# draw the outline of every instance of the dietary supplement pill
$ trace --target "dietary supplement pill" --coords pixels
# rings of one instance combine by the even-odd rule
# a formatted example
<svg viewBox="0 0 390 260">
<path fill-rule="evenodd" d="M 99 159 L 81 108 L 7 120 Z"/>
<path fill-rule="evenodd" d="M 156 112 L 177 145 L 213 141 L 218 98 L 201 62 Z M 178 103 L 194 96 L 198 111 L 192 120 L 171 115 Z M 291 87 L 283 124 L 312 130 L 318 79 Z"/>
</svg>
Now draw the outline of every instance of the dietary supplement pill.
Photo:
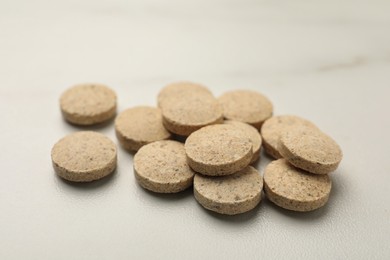
<svg viewBox="0 0 390 260">
<path fill-rule="evenodd" d="M 115 116 L 116 110 L 116 95 L 114 91 L 105 85 L 99 84 L 88 83 L 84 84 L 80 84 L 70 88 L 63 93 L 60 99 L 60 108 L 65 119 L 72 124 L 81 125 L 91 125 L 101 123 L 107 121 Z"/>
<path fill-rule="evenodd" d="M 117 162 L 117 152 L 115 144 L 107 137 L 99 133 L 91 131 L 81 131 L 68 135 L 57 142 L 52 149 L 51 153 L 53 168 L 54 166 L 55 171 L 60 177 L 73 182 L 87 182 L 100 179 L 110 174 L 115 170 Z"/>
</svg>

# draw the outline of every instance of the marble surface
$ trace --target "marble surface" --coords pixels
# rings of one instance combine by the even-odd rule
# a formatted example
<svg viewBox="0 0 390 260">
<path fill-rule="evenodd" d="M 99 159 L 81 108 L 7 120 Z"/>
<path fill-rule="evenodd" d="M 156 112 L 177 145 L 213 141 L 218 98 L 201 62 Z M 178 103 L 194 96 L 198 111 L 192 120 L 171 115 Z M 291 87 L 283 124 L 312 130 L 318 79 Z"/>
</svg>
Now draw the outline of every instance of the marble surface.
<svg viewBox="0 0 390 260">
<path fill-rule="evenodd" d="M 295 259 L 390 259 L 390 253 L 390 164 L 389 111 L 390 79 L 390 2 L 386 0 L 364 1 L 303 1 L 206 0 L 190 1 L 169 0 L 109 1 L 42 1 L 0 0 L 0 159 L 1 167 L 0 194 L 0 259 L 258 259 L 262 258 Z M 253 212 L 234 217 L 225 217 L 203 210 L 194 199 L 191 190 L 177 195 L 161 196 L 146 192 L 135 183 L 132 167 L 132 156 L 120 149 L 118 169 L 114 175 L 101 181 L 84 185 L 65 182 L 54 175 L 50 160 L 50 148 L 61 136 L 80 130 L 62 121 L 58 106 L 58 97 L 66 87 L 80 82 L 95 81 L 111 85 L 119 95 L 119 110 L 142 104 L 154 105 L 159 88 L 170 82 L 184 79 L 206 84 L 217 96 L 230 89 L 245 88 L 257 90 L 268 96 L 275 104 L 275 114 L 296 114 L 310 119 L 339 142 L 345 154 L 341 167 L 332 175 L 333 189 L 328 205 L 318 211 L 303 214 L 290 212 L 277 208 L 265 199 Z M 106 134 L 116 141 L 112 124 L 82 129 L 93 129 Z M 262 171 L 270 159 L 264 156 L 256 167 Z"/>
</svg>

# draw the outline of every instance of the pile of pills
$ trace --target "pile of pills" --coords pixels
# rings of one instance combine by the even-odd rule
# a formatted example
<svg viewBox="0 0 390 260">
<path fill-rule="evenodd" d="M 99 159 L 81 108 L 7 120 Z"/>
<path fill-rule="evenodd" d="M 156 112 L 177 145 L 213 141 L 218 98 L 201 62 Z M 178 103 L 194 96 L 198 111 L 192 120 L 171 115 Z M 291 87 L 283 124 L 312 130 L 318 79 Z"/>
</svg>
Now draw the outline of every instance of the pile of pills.
<svg viewBox="0 0 390 260">
<path fill-rule="evenodd" d="M 285 209 L 296 211 L 310 211 L 322 207 L 328 200 L 331 190 L 331 180 L 329 174 L 336 170 L 342 158 L 342 151 L 336 142 L 308 120 L 292 115 L 273 116 L 273 106 L 269 99 L 257 92 L 246 90 L 229 91 L 216 99 L 207 87 L 189 82 L 181 82 L 168 85 L 161 90 L 157 98 L 157 107 L 141 106 L 130 108 L 118 114 L 115 120 L 115 131 L 119 144 L 126 150 L 134 154 L 134 175 L 139 185 L 150 191 L 158 193 L 177 193 L 193 186 L 195 199 L 205 208 L 221 214 L 234 215 L 250 211 L 260 203 L 263 189 L 266 196 L 271 202 Z M 81 131 L 69 135 L 58 141 L 52 149 L 52 161 L 55 171 L 60 177 L 73 182 L 87 182 L 101 179 L 114 171 L 117 164 L 117 153 L 116 146 L 110 139 L 99 133 L 91 131 Z M 60 105 L 63 116 L 69 123 L 77 125 L 91 125 L 108 121 L 116 115 L 116 95 L 109 87 L 98 84 L 82 84 L 73 87 L 64 92 L 60 99 Z M 262 146 L 266 153 L 275 159 L 265 169 L 263 176 L 252 165 L 259 160 Z"/>
</svg>

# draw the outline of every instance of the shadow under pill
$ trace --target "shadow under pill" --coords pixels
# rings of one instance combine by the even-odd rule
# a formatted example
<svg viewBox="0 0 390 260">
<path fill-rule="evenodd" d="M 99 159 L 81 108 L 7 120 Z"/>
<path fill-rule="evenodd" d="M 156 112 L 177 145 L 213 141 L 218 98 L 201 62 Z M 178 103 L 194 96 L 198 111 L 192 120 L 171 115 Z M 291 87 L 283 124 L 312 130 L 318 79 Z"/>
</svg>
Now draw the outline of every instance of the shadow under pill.
<svg viewBox="0 0 390 260">
<path fill-rule="evenodd" d="M 332 188 L 328 202 L 322 207 L 318 209 L 312 211 L 306 212 L 298 212 L 285 209 L 280 207 L 276 205 L 268 199 L 266 198 L 264 202 L 268 208 L 270 207 L 282 214 L 291 218 L 295 220 L 305 222 L 318 221 L 326 217 L 330 213 L 335 210 L 331 210 L 334 206 L 335 202 L 340 200 L 340 197 L 344 196 L 342 187 L 344 186 L 344 182 L 342 177 L 341 177 L 343 173 L 339 172 L 341 171 L 336 171 L 335 173 L 331 173 L 332 183 Z M 337 174 L 337 181 L 333 175 L 333 174 Z"/>
<path fill-rule="evenodd" d="M 253 209 L 247 212 L 235 215 L 226 215 L 214 212 L 207 209 L 198 203 L 197 204 L 198 208 L 204 212 L 208 215 L 223 222 L 241 224 L 239 223 L 249 222 L 257 218 L 260 213 L 264 210 L 264 202 L 265 198 L 262 194 L 262 198 L 260 203 Z"/>
<path fill-rule="evenodd" d="M 109 127 L 113 126 L 116 116 L 113 116 L 115 117 L 109 119 L 109 120 L 104 122 L 91 125 L 81 125 L 75 124 L 66 120 L 65 118 L 62 118 L 62 122 L 71 127 L 79 129 L 81 131 L 95 131 L 108 129 Z"/>
<path fill-rule="evenodd" d="M 193 191 L 192 186 L 183 191 L 175 193 L 158 193 L 147 190 L 143 188 L 139 185 L 137 184 L 140 191 L 144 195 L 146 195 L 158 200 L 161 201 L 175 202 L 189 198 L 191 196 L 193 196 Z"/>
<path fill-rule="evenodd" d="M 59 182 L 64 184 L 70 187 L 81 190 L 93 190 L 98 189 L 104 186 L 109 184 L 112 180 L 116 178 L 117 170 L 116 168 L 112 173 L 107 176 L 106 176 L 101 179 L 89 182 L 74 182 L 66 180 L 60 177 L 56 174 L 55 174 L 57 179 L 59 179 Z"/>
</svg>

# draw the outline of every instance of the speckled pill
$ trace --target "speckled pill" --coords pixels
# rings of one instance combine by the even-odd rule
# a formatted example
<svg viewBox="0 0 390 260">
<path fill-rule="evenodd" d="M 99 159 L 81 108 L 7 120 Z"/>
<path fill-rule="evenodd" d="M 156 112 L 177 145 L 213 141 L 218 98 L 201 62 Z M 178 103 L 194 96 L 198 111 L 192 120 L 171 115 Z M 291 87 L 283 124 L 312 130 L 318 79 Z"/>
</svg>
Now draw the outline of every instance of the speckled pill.
<svg viewBox="0 0 390 260">
<path fill-rule="evenodd" d="M 242 170 L 232 175 L 220 177 L 213 177 L 197 174 L 194 179 L 194 194 L 196 199 L 204 208 L 221 214 L 234 215 L 249 211 L 256 207 L 261 202 L 261 193 L 263 186 L 263 181 L 261 176 L 257 170 L 250 165 Z"/>
<path fill-rule="evenodd" d="M 64 118 L 70 123 L 78 125 L 91 125 L 101 123 L 109 120 L 115 116 L 116 112 L 116 104 L 117 100 L 115 92 L 105 85 L 92 83 L 86 83 L 74 86 L 66 90 L 60 97 L 60 107 Z"/>
<path fill-rule="evenodd" d="M 253 156 L 253 147 L 252 143 L 248 137 L 244 135 L 241 129 L 233 125 L 225 124 L 218 124 L 205 127 L 191 134 L 187 139 L 185 143 L 185 147 L 188 163 L 193 170 L 202 174 L 212 176 L 219 176 L 233 174 L 243 169 L 250 164 Z"/>
<path fill-rule="evenodd" d="M 116 135 L 122 147 L 130 151 L 136 151 L 145 145 L 157 141 L 169 139 L 172 135 L 163 127 L 161 110 L 158 108 L 146 106 L 138 106 L 126 110 L 120 113 L 115 120 L 115 129 Z"/>
<path fill-rule="evenodd" d="M 318 129 L 311 127 L 303 127 L 291 129 L 283 134 L 280 140 L 279 147 L 281 155 L 293 165 L 299 168 L 315 174 L 327 174 L 336 170 L 342 159 L 343 155 L 340 146 L 330 137 Z"/>
<path fill-rule="evenodd" d="M 185 151 L 183 143 L 169 140 L 164 140 L 151 143 L 144 146 L 137 152 L 134 158 L 134 174 L 139 184 L 144 188 L 151 191 L 159 193 L 175 193 L 186 189 L 192 185 L 193 179 L 195 173 L 187 164 Z"/>
<path fill-rule="evenodd" d="M 327 175 L 316 175 L 297 168 L 288 163 L 286 159 L 279 159 L 270 163 L 266 168 L 264 174 L 264 190 L 268 199 L 280 207 L 290 210 L 303 212 L 317 209 L 325 205 L 329 197 L 331 189 L 331 178 Z"/>
<path fill-rule="evenodd" d="M 110 174 L 115 170 L 117 162 L 117 152 L 115 144 L 107 137 L 99 133 L 91 131 L 81 131 L 68 135 L 57 142 L 53 147 L 51 153 L 52 163 L 56 173 L 62 178 L 75 182 L 88 182 L 100 179 Z"/>
</svg>

